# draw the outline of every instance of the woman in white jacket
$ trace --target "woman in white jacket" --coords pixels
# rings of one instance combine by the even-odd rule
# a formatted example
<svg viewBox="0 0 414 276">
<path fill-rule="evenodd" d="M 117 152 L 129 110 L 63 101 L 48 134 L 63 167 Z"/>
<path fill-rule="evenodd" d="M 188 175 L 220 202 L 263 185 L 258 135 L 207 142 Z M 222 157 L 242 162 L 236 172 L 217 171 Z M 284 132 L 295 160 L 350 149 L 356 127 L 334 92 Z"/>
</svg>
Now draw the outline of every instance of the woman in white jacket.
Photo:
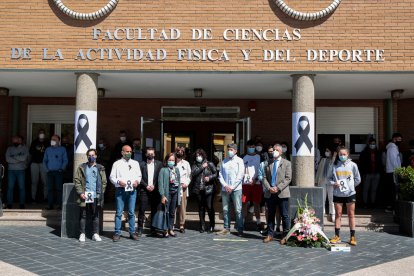
<svg viewBox="0 0 414 276">
<path fill-rule="evenodd" d="M 340 233 L 342 210 L 343 205 L 345 202 L 347 209 L 347 213 L 349 221 L 350 231 L 350 239 L 349 244 L 355 246 L 357 243 L 355 236 L 355 210 L 356 194 L 355 187 L 361 183 L 361 179 L 357 165 L 349 159 L 349 149 L 342 147 L 338 151 L 338 160 L 335 161 L 333 169 L 333 173 L 331 179 L 331 184 L 334 188 L 334 199 L 336 215 L 335 220 L 335 236 L 331 239 L 331 243 L 336 243 L 341 242 Z"/>
</svg>

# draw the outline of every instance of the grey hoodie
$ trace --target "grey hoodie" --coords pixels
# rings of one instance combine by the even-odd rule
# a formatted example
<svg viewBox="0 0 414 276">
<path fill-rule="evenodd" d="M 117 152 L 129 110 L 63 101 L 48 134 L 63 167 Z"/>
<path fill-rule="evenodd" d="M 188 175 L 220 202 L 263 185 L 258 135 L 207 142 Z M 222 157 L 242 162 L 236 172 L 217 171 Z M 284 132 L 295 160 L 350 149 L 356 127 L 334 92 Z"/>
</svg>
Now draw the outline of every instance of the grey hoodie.
<svg viewBox="0 0 414 276">
<path fill-rule="evenodd" d="M 25 170 L 27 166 L 28 152 L 28 148 L 24 145 L 20 145 L 16 147 L 12 145 L 7 148 L 6 155 L 6 160 L 8 164 L 8 170 Z"/>
<path fill-rule="evenodd" d="M 338 180 L 342 185 L 339 187 L 334 187 L 334 196 L 339 197 L 348 197 L 356 194 L 355 187 L 361 183 L 361 179 L 359 171 L 357 165 L 349 159 L 344 162 L 338 161 L 336 165 L 334 165 L 333 170 L 333 174 L 331 180 L 331 185 L 334 185 Z"/>
</svg>

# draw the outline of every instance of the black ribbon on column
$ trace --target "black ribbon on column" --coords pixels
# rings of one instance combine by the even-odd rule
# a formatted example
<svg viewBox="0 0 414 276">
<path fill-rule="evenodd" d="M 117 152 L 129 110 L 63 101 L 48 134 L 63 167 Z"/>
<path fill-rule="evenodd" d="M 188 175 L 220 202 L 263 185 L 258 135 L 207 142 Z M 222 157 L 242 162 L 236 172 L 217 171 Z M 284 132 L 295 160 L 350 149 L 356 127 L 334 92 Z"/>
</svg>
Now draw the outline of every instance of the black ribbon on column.
<svg viewBox="0 0 414 276">
<path fill-rule="evenodd" d="M 310 139 L 309 140 L 310 126 L 309 120 L 307 116 L 301 116 L 299 119 L 297 126 L 298 134 L 299 132 L 299 137 L 296 142 L 294 146 L 296 149 L 296 151 L 297 153 L 302 146 L 305 142 L 305 144 L 311 153 L 311 150 L 313 146 L 313 145 Z M 307 126 L 303 129 L 300 124 L 303 121 L 307 122 Z"/>
<path fill-rule="evenodd" d="M 78 147 L 82 141 L 83 141 L 89 150 L 92 144 L 92 143 L 90 139 L 87 134 L 87 133 L 89 129 L 89 123 L 88 118 L 85 114 L 81 114 L 78 118 L 77 129 L 79 133 L 75 141 L 75 145 L 77 149 Z M 82 127 L 80 123 L 81 118 L 86 120 L 86 124 Z"/>
</svg>

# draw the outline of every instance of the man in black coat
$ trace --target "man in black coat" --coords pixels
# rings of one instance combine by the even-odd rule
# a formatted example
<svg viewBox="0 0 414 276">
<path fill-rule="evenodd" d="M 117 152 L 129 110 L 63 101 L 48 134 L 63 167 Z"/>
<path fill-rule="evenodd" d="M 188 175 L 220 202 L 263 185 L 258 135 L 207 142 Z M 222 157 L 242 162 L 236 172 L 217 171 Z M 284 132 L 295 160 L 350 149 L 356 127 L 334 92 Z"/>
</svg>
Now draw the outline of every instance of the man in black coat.
<svg viewBox="0 0 414 276">
<path fill-rule="evenodd" d="M 138 187 L 138 227 L 137 234 L 142 237 L 142 234 L 145 216 L 145 212 L 150 204 L 151 212 L 151 222 L 153 217 L 157 210 L 157 207 L 160 201 L 158 190 L 158 176 L 160 171 L 162 167 L 162 163 L 155 159 L 155 148 L 146 148 L 146 161 L 142 161 L 140 164 L 140 167 L 142 175 L 141 183 Z M 155 230 L 151 225 L 151 234 L 155 234 Z"/>
</svg>

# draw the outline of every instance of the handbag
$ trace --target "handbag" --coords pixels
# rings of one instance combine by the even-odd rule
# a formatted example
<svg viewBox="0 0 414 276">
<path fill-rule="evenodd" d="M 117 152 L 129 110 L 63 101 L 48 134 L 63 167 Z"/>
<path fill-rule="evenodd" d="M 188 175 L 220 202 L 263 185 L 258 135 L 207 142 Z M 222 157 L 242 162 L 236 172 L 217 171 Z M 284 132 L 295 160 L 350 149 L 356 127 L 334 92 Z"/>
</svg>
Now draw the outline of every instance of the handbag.
<svg viewBox="0 0 414 276">
<path fill-rule="evenodd" d="M 153 227 L 158 230 L 164 231 L 168 230 L 169 221 L 168 210 L 168 206 L 161 203 L 157 206 L 157 210 L 155 214 L 151 223 L 152 223 L 152 227 Z"/>
</svg>

